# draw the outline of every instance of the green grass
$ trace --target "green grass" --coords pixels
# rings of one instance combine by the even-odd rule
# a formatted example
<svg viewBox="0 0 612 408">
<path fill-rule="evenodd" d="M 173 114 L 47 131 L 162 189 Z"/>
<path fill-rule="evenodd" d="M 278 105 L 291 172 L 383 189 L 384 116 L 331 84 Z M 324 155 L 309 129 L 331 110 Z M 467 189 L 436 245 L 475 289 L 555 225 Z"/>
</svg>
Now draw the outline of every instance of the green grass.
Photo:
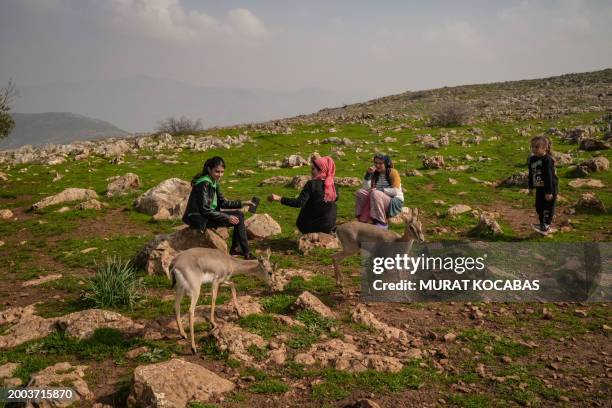
<svg viewBox="0 0 612 408">
<path fill-rule="evenodd" d="M 468 347 L 481 353 L 488 354 L 486 350 L 487 346 L 492 348 L 490 354 L 494 356 L 508 356 L 514 358 L 525 356 L 531 353 L 531 350 L 526 346 L 510 339 L 504 336 L 496 335 L 488 331 L 476 329 L 466 329 L 461 332 L 459 338 L 466 341 Z"/>
<path fill-rule="evenodd" d="M 138 279 L 134 268 L 129 261 L 123 261 L 119 258 L 107 258 L 104 264 L 96 265 L 96 272 L 94 276 L 87 279 L 84 300 L 97 308 L 115 308 L 126 307 L 132 310 L 141 296 L 141 283 Z"/>
</svg>

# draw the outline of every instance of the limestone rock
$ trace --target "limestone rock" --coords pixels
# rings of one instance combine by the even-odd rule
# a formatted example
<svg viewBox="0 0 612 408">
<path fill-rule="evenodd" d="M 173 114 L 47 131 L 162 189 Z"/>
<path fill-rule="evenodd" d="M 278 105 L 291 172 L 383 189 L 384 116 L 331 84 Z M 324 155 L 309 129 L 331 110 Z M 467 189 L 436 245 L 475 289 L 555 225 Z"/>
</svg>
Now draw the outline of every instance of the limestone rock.
<svg viewBox="0 0 612 408">
<path fill-rule="evenodd" d="M 305 290 L 297 299 L 294 304 L 294 307 L 298 309 L 306 309 L 311 310 L 319 314 L 324 317 L 334 319 L 335 316 L 331 309 L 327 306 L 319 299 L 311 293 Z"/>
<path fill-rule="evenodd" d="M 424 168 L 429 169 L 438 169 L 442 168 L 446 165 L 445 164 L 443 156 L 439 155 L 435 155 L 437 156 L 427 157 L 423 158 L 422 163 Z"/>
<path fill-rule="evenodd" d="M 610 143 L 602 140 L 591 138 L 587 138 L 580 141 L 579 149 L 587 151 L 591 151 L 606 150 L 610 149 Z"/>
<path fill-rule="evenodd" d="M 259 184 L 262 185 L 288 185 L 291 183 L 292 179 L 291 177 L 285 176 L 274 176 L 264 180 Z"/>
<path fill-rule="evenodd" d="M 291 187 L 301 190 L 311 178 L 310 176 L 297 176 L 293 177 L 290 183 L 289 183 Z"/>
<path fill-rule="evenodd" d="M 293 277 L 300 277 L 307 281 L 313 278 L 315 275 L 314 273 L 308 270 L 300 269 L 278 269 L 272 277 L 272 290 L 276 291 L 280 291 L 284 290 L 285 286 L 291 281 Z"/>
<path fill-rule="evenodd" d="M 458 204 L 454 205 L 448 209 L 447 214 L 450 216 L 454 216 L 468 212 L 472 210 L 473 209 L 469 206 L 464 204 Z"/>
<path fill-rule="evenodd" d="M 232 382 L 222 378 L 213 372 L 199 365 L 175 358 L 168 361 L 155 364 L 139 366 L 134 370 L 131 392 L 128 398 L 128 406 L 135 407 L 149 407 L 153 408 L 172 407 L 185 407 L 192 401 L 208 402 L 214 395 L 219 395 L 233 390 L 235 386 Z"/>
<path fill-rule="evenodd" d="M 61 386 L 73 388 L 77 400 L 92 400 L 95 396 L 90 390 L 84 378 L 89 367 L 85 365 L 78 365 L 74 366 L 67 362 L 62 362 L 46 368 L 32 375 L 27 387 L 36 388 L 41 388 L 57 386 L 60 384 Z M 54 407 L 67 407 L 73 404 L 75 401 L 61 400 L 44 400 L 35 404 L 29 403 L 25 407 L 35 407 L 39 408 Z"/>
<path fill-rule="evenodd" d="M 309 164 L 304 158 L 299 155 L 293 154 L 283 159 L 281 166 L 281 167 L 290 168 L 305 166 Z"/>
<path fill-rule="evenodd" d="M 585 167 L 591 172 L 596 172 L 607 171 L 609 168 L 609 161 L 606 157 L 598 156 L 585 161 L 580 164 L 581 167 Z"/>
<path fill-rule="evenodd" d="M 309 233 L 301 236 L 298 241 L 298 247 L 300 252 L 306 254 L 315 248 L 334 249 L 340 248 L 340 243 L 338 239 L 335 235 L 324 233 Z"/>
<path fill-rule="evenodd" d="M 478 225 L 471 231 L 472 234 L 478 236 L 493 236 L 502 234 L 503 230 L 495 219 L 493 215 L 489 213 L 484 212 L 480 214 L 479 221 Z"/>
<path fill-rule="evenodd" d="M 0 336 L 0 349 L 16 347 L 17 346 L 28 341 L 43 338 L 52 333 L 55 327 L 55 319 L 46 319 L 36 315 L 25 313 L 19 317 L 19 320 L 6 331 L 4 335 Z"/>
<path fill-rule="evenodd" d="M 338 186 L 349 187 L 357 187 L 362 185 L 362 180 L 356 177 L 338 177 L 334 179 L 336 180 L 335 181 Z"/>
<path fill-rule="evenodd" d="M 111 328 L 116 329 L 126 334 L 135 334 L 142 330 L 144 326 L 116 312 L 99 309 L 89 309 L 68 314 L 57 319 L 57 324 L 60 329 L 66 332 L 69 336 L 81 339 L 85 339 L 93 335 L 96 329 L 101 328 Z"/>
<path fill-rule="evenodd" d="M 94 190 L 79 188 L 68 188 L 57 194 L 52 196 L 47 197 L 40 201 L 32 205 L 32 210 L 38 210 L 57 204 L 74 201 L 82 201 L 99 198 L 97 194 Z"/>
<path fill-rule="evenodd" d="M 607 211 L 602 201 L 592 193 L 584 193 L 578 201 L 576 205 L 576 210 L 582 211 L 604 213 Z"/>
<path fill-rule="evenodd" d="M 515 187 L 528 188 L 528 172 L 520 172 L 515 174 L 514 174 L 501 181 L 498 185 L 504 187 Z"/>
<path fill-rule="evenodd" d="M 48 274 L 50 275 L 45 275 L 34 279 L 28 280 L 22 283 L 22 287 L 36 286 L 40 285 L 44 283 L 60 279 L 63 276 L 60 274 Z"/>
<path fill-rule="evenodd" d="M 182 216 L 186 207 L 188 197 L 191 191 L 191 187 L 189 183 L 177 178 L 173 178 L 164 181 L 147 191 L 135 200 L 134 205 L 138 211 L 153 216 L 158 216 L 158 219 L 180 219 Z"/>
<path fill-rule="evenodd" d="M 245 224 L 249 238 L 254 239 L 260 239 L 279 234 L 282 232 L 281 227 L 270 215 L 264 213 L 262 214 L 256 214 L 246 220 Z"/>
<path fill-rule="evenodd" d="M 221 235 L 228 232 L 224 229 L 215 229 L 207 228 L 203 233 L 198 230 L 188 228 L 184 228 L 173 233 L 167 234 L 159 234 L 142 248 L 136 255 L 133 261 L 136 267 L 141 268 L 145 268 L 148 274 L 165 274 L 170 278 L 169 269 L 170 263 L 178 253 L 184 250 L 197 247 L 214 248 L 226 253 L 228 252 L 227 243 Z"/>
<path fill-rule="evenodd" d="M 125 194 L 140 187 L 140 181 L 139 176 L 133 173 L 126 173 L 126 174 L 117 178 L 111 181 L 107 186 L 107 190 L 106 195 L 110 197 Z"/>
<path fill-rule="evenodd" d="M 373 328 L 381 333 L 386 339 L 396 341 L 406 345 L 415 338 L 406 332 L 396 327 L 391 326 L 379 320 L 372 312 L 368 311 L 364 304 L 358 304 L 353 310 L 351 314 L 352 319 L 355 323 L 359 323 Z"/>
<path fill-rule="evenodd" d="M 228 351 L 231 357 L 237 360 L 256 365 L 254 357 L 249 353 L 248 349 L 253 346 L 260 348 L 267 348 L 268 344 L 261 336 L 244 330 L 239 326 L 232 323 L 221 323 L 211 332 L 216 341 L 220 351 Z"/>
<path fill-rule="evenodd" d="M 92 209 L 93 210 L 102 210 L 105 206 L 106 208 L 107 204 L 101 202 L 96 199 L 90 199 L 90 200 L 80 203 L 77 205 L 77 209 L 84 210 Z"/>
<path fill-rule="evenodd" d="M 3 209 L 1 210 L 0 211 L 0 219 L 8 220 L 9 219 L 13 218 L 14 214 L 13 213 L 10 209 Z"/>
<path fill-rule="evenodd" d="M 578 178 L 573 180 L 572 180 L 567 184 L 570 186 L 574 188 L 590 187 L 591 188 L 601 188 L 605 187 L 601 180 L 595 179 L 584 179 Z"/>
<path fill-rule="evenodd" d="M 572 156 L 570 154 L 552 150 L 552 154 L 551 154 L 554 160 L 556 166 L 563 166 L 567 165 L 572 164 L 573 160 Z"/>
</svg>

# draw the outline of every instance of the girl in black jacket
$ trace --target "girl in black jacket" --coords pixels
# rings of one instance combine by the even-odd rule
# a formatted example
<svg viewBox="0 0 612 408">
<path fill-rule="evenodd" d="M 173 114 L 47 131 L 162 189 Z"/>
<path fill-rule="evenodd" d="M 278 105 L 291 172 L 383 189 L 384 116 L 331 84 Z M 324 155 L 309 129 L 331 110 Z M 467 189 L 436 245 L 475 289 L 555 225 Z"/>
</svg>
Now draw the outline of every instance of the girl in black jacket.
<svg viewBox="0 0 612 408">
<path fill-rule="evenodd" d="M 239 209 L 244 205 L 252 205 L 252 201 L 226 200 L 220 189 L 220 181 L 225 171 L 225 162 L 221 157 L 216 156 L 207 160 L 204 164 L 202 172 L 197 174 L 192 180 L 192 190 L 190 194 L 185 212 L 182 219 L 189 227 L 203 231 L 208 227 L 225 227 L 234 226 L 230 255 L 238 255 L 238 246 L 245 259 L 256 259 L 250 254 L 243 213 L 239 211 L 219 211 L 223 209 Z"/>
<path fill-rule="evenodd" d="M 296 223 L 297 228 L 303 233 L 321 232 L 325 233 L 329 233 L 335 228 L 337 209 L 336 202 L 339 196 L 334 181 L 335 169 L 335 165 L 331 157 L 327 156 L 313 159 L 311 165 L 312 179 L 308 181 L 297 198 L 292 198 L 282 197 L 272 193 L 268 198 L 269 201 L 280 201 L 281 204 L 301 209 L 298 217 Z"/>
<path fill-rule="evenodd" d="M 531 141 L 532 156 L 529 159 L 529 170 L 528 185 L 530 195 L 535 188 L 536 194 L 535 205 L 539 220 L 538 228 L 540 232 L 547 233 L 552 231 L 550 225 L 553 220 L 558 190 L 558 179 L 555 170 L 554 158 L 551 155 L 551 142 L 545 136 L 536 136 Z"/>
</svg>

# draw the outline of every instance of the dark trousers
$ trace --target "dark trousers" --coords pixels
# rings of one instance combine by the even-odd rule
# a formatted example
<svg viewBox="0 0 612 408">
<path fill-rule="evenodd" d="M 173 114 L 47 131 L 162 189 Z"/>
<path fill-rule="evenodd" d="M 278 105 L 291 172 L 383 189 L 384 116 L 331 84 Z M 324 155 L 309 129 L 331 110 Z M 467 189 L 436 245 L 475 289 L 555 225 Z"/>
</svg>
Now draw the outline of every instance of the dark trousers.
<svg viewBox="0 0 612 408">
<path fill-rule="evenodd" d="M 551 224 L 553 220 L 557 196 L 556 192 L 553 192 L 553 198 L 550 200 L 546 200 L 545 195 L 545 190 L 543 189 L 536 188 L 536 199 L 535 204 L 537 213 L 539 218 L 540 224 Z"/>
<path fill-rule="evenodd" d="M 239 224 L 233 225 L 228 221 L 220 221 L 209 219 L 197 214 L 193 214 L 188 216 L 186 221 L 190 228 L 205 230 L 206 228 L 229 227 L 233 227 L 232 242 L 231 249 L 236 249 L 239 247 L 243 255 L 247 255 L 250 253 L 246 229 L 244 222 L 244 214 L 240 211 L 224 211 L 224 213 L 231 216 L 236 216 L 239 220 Z"/>
</svg>

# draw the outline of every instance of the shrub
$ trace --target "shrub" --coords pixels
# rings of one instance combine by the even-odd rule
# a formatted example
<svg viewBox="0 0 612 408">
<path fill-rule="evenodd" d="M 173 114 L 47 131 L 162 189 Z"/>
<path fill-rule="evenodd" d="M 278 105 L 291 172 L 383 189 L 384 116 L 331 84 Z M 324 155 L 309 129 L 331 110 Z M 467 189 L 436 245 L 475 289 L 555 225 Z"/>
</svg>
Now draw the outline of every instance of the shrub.
<svg viewBox="0 0 612 408">
<path fill-rule="evenodd" d="M 162 133 L 169 133 L 173 135 L 181 135 L 193 133 L 198 132 L 202 130 L 202 125 L 200 120 L 195 120 L 195 121 L 184 116 L 178 118 L 174 117 L 170 117 L 164 120 L 160 121 L 157 128 L 157 132 Z"/>
<path fill-rule="evenodd" d="M 447 127 L 464 125 L 468 123 L 471 113 L 470 109 L 463 103 L 451 101 L 438 105 L 433 112 L 430 124 L 432 126 Z"/>
<path fill-rule="evenodd" d="M 96 272 L 94 276 L 88 280 L 84 297 L 85 301 L 90 302 L 96 307 L 109 308 L 122 307 L 126 306 L 132 309 L 140 297 L 140 290 L 142 285 L 136 275 L 136 271 L 129 261 L 124 262 L 119 258 L 107 258 L 104 264 L 100 265 L 96 265 Z"/>
</svg>

